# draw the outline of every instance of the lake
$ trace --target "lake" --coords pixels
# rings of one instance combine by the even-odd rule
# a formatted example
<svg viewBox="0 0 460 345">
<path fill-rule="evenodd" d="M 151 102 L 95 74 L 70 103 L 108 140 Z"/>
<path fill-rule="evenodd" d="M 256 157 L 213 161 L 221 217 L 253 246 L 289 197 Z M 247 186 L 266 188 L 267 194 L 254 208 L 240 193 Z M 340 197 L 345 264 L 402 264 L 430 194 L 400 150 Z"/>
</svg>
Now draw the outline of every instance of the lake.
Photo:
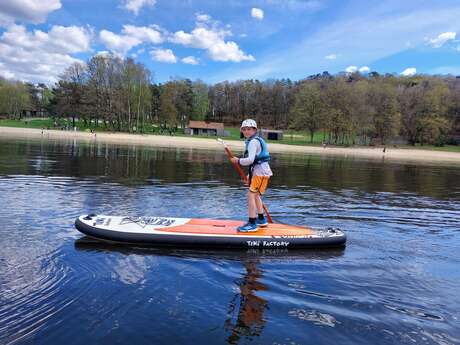
<svg viewBox="0 0 460 345">
<path fill-rule="evenodd" d="M 246 219 L 245 189 L 223 151 L 79 143 L 75 141 L 4 140 L 0 138 L 0 344 L 7 344 L 204 344 L 460 344 L 460 254 L 460 167 L 454 167 L 301 155 L 275 154 L 271 163 L 274 174 L 264 200 L 275 221 L 318 228 L 339 227 L 347 233 L 348 240 L 346 248 L 329 250 L 195 250 L 180 248 L 152 248 L 105 244 L 82 235 L 72 226 L 76 217 L 84 213 L 235 219 Z"/>
</svg>

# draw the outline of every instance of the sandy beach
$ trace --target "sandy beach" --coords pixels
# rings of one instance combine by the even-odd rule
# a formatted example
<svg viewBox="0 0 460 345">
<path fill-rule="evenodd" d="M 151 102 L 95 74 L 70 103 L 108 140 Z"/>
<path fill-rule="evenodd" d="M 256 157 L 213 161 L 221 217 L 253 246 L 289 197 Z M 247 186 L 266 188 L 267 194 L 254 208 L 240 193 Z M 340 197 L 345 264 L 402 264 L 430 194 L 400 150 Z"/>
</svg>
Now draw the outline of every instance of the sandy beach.
<svg viewBox="0 0 460 345">
<path fill-rule="evenodd" d="M 222 150 L 222 146 L 213 138 L 201 138 L 135 134 L 119 133 L 102 133 L 92 134 L 87 132 L 51 130 L 5 127 L 0 127 L 0 138 L 10 138 L 58 140 L 66 140 L 73 139 L 82 142 L 96 142 L 115 144 L 168 147 L 195 148 Z M 269 150 L 274 153 L 288 153 L 311 154 L 323 156 L 335 156 L 405 162 L 418 162 L 427 164 L 460 165 L 460 153 L 417 149 L 402 149 L 387 147 L 384 153 L 381 147 L 372 148 L 364 147 L 331 147 L 303 146 L 269 143 Z M 243 141 L 225 140 L 236 153 L 243 150 Z"/>
</svg>

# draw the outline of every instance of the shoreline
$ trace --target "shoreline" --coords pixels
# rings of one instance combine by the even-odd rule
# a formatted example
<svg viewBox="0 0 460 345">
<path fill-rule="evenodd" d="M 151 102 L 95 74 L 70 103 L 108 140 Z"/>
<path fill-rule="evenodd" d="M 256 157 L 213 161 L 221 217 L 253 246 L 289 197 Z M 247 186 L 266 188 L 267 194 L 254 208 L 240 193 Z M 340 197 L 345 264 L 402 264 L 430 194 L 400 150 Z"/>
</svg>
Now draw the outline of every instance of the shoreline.
<svg viewBox="0 0 460 345">
<path fill-rule="evenodd" d="M 119 133 L 103 133 L 99 132 L 95 133 L 54 130 L 43 130 L 43 135 L 41 129 L 9 127 L 0 127 L 0 138 L 63 140 L 74 139 L 83 142 L 97 142 L 113 144 L 131 144 L 147 146 L 189 148 L 193 148 L 213 150 L 222 150 L 222 146 L 214 139 L 201 138 L 154 135 Z M 395 148 L 387 147 L 384 153 L 382 147 L 332 147 L 304 146 L 280 144 L 269 142 L 269 150 L 274 153 L 284 153 L 311 154 L 321 156 L 329 156 L 370 159 L 374 160 L 398 162 L 415 162 L 432 164 L 441 163 L 452 165 L 460 165 L 460 152 L 437 151 L 418 149 Z M 223 138 L 234 151 L 243 151 L 244 141 L 227 140 Z"/>
</svg>

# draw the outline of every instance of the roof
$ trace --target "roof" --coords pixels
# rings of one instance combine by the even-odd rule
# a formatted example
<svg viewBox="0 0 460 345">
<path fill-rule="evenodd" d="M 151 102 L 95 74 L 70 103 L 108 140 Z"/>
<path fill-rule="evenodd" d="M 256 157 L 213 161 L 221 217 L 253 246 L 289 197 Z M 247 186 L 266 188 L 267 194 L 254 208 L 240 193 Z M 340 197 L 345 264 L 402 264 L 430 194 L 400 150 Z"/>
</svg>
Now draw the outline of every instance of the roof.
<svg viewBox="0 0 460 345">
<path fill-rule="evenodd" d="M 213 122 L 197 121 L 189 121 L 188 127 L 190 128 L 209 129 L 224 129 L 224 124 L 222 123 Z"/>
</svg>

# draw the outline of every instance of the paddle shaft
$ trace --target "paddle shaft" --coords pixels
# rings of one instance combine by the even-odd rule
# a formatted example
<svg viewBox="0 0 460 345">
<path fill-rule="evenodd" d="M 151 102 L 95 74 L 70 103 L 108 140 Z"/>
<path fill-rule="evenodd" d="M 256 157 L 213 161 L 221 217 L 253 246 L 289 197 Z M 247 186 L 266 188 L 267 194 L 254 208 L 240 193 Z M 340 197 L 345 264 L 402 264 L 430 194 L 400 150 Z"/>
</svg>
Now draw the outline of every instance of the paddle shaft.
<svg viewBox="0 0 460 345">
<path fill-rule="evenodd" d="M 248 179 L 246 175 L 239 164 L 232 161 L 231 160 L 234 156 L 231 150 L 225 145 L 224 146 L 225 150 L 228 157 L 239 174 L 246 185 L 250 185 Z M 272 219 L 265 204 L 263 203 L 262 202 L 262 206 L 265 213 L 267 217 L 267 221 L 270 223 L 273 223 Z"/>
</svg>

